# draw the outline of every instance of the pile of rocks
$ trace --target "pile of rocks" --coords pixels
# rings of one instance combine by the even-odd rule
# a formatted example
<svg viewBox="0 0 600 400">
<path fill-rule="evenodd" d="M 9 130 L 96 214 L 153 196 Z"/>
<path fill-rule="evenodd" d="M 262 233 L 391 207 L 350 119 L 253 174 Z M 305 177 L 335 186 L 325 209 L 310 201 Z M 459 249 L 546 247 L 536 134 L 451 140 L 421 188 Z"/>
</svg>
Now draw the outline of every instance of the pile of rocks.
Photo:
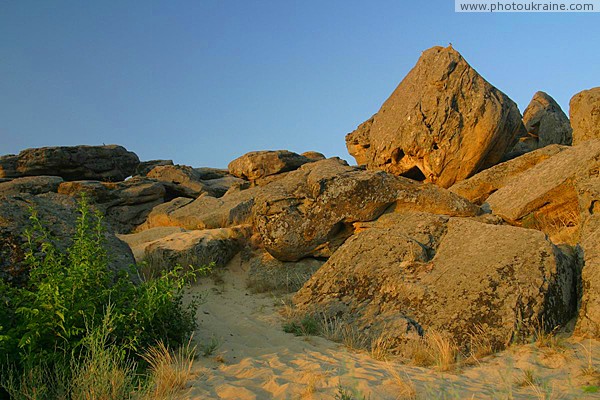
<svg viewBox="0 0 600 400">
<path fill-rule="evenodd" d="M 0 158 L 0 272 L 6 280 L 24 275 L 22 234 L 30 204 L 36 207 L 59 235 L 67 237 L 74 224 L 74 199 L 85 192 L 91 204 L 106 215 L 112 253 L 123 255 L 119 265 L 145 260 L 155 269 L 175 265 L 226 265 L 240 249 L 252 247 L 253 277 L 261 276 L 260 264 L 271 270 L 301 268 L 316 272 L 295 295 L 294 302 L 299 309 L 333 316 L 369 334 L 383 334 L 400 342 L 430 330 L 444 331 L 463 344 L 476 330 L 499 349 L 543 325 L 548 330 L 577 318 L 577 332 L 600 336 L 600 286 L 597 203 L 600 199 L 600 120 L 600 87 L 580 93 L 571 100 L 571 123 L 550 95 L 538 91 L 523 115 L 509 98 L 482 78 L 454 49 L 437 47 L 428 50 L 377 113 L 345 137 L 348 149 L 360 166 L 351 166 L 341 158 L 328 158 L 317 152 L 298 154 L 286 150 L 250 152 L 231 162 L 227 170 L 176 165 L 170 160 L 139 161 L 136 155 L 119 146 L 84 146 L 32 149 Z"/>
</svg>

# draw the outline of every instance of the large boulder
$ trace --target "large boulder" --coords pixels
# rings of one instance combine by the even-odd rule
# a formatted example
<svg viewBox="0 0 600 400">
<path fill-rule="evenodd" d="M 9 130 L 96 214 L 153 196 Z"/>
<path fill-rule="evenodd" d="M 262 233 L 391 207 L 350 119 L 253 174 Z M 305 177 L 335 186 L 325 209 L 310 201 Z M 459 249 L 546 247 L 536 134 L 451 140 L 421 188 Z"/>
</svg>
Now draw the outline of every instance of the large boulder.
<svg viewBox="0 0 600 400">
<path fill-rule="evenodd" d="M 18 155 L 0 156 L 0 178 L 5 177 L 14 178 L 26 176 L 36 176 L 40 175 L 59 176 L 66 180 L 82 180 L 121 181 L 128 177 L 133 175 L 140 161 L 135 153 L 127 151 L 124 147 L 116 145 L 92 146 L 83 146 L 60 147 L 47 147 L 22 150 Z"/>
<path fill-rule="evenodd" d="M 568 118 L 555 100 L 545 92 L 537 91 L 522 115 L 527 134 L 519 139 L 519 143 L 513 148 L 512 152 L 516 155 L 532 151 L 552 144 L 571 145 L 573 140 L 572 133 L 572 129 Z"/>
<path fill-rule="evenodd" d="M 576 333 L 600 338 L 600 242 L 599 238 L 600 232 L 600 177 L 597 169 L 590 169 L 577 183 L 577 191 L 581 213 L 582 224 L 579 241 L 584 265 L 582 272 L 582 294 L 578 320 L 576 326 Z"/>
<path fill-rule="evenodd" d="M 185 197 L 196 198 L 202 194 L 206 193 L 215 196 L 219 196 L 223 195 L 225 191 L 212 188 L 201 179 L 200 173 L 190 166 L 180 165 L 161 165 L 154 168 L 146 174 L 147 177 L 161 182 L 165 185 L 170 194 L 170 198 L 181 197 Z"/>
<path fill-rule="evenodd" d="M 21 193 L 27 193 L 35 195 L 51 192 L 57 192 L 59 186 L 63 181 L 62 177 L 52 176 L 36 176 L 32 177 L 24 177 L 0 182 L 0 194 L 7 195 L 11 194 L 13 195 Z"/>
<path fill-rule="evenodd" d="M 185 229 L 178 227 L 164 226 L 166 227 L 159 227 L 153 228 L 139 232 L 128 234 L 117 234 L 116 236 L 121 240 L 128 244 L 137 262 L 142 262 L 144 259 L 146 247 L 151 243 L 155 241 L 171 235 L 177 233 L 185 232 Z"/>
<path fill-rule="evenodd" d="M 6 195 L 0 194 L 0 278 L 18 284 L 22 284 L 26 281 L 28 273 L 28 267 L 24 259 L 24 255 L 28 247 L 24 232 L 31 224 L 29 219 L 31 215 L 30 209 L 34 208 L 38 214 L 38 218 L 51 233 L 60 249 L 65 249 L 70 243 L 71 238 L 74 234 L 78 215 L 75 200 L 71 197 L 54 193 L 49 193 L 36 196 L 22 193 L 18 195 Z M 133 256 L 128 246 L 123 242 L 115 237 L 108 229 L 105 235 L 107 249 L 110 259 L 109 267 L 115 270 L 127 269 L 135 263 Z"/>
<path fill-rule="evenodd" d="M 542 324 L 548 330 L 565 323 L 574 316 L 577 300 L 575 259 L 564 254 L 539 232 L 510 226 L 491 225 L 464 218 L 452 218 L 423 214 L 394 215 L 395 220 L 374 226 L 350 238 L 305 285 L 294 297 L 294 302 L 299 309 L 308 313 L 319 312 L 330 318 L 336 317 L 362 331 L 376 337 L 382 334 L 399 344 L 417 335 L 430 331 L 445 332 L 460 345 L 467 347 L 473 334 L 478 333 L 479 339 L 490 342 L 497 349 L 530 335 Z"/>
<path fill-rule="evenodd" d="M 164 166 L 168 165 L 173 166 L 174 164 L 172 160 L 165 160 L 159 159 L 161 160 L 153 160 L 140 162 L 135 172 L 134 176 L 146 176 L 148 172 L 149 172 L 153 169 L 158 166 Z"/>
<path fill-rule="evenodd" d="M 576 94 L 570 101 L 570 118 L 573 129 L 573 144 L 575 145 L 591 139 L 596 139 L 600 138 L 600 87 L 596 87 Z"/>
<path fill-rule="evenodd" d="M 78 197 L 85 193 L 90 203 L 95 205 L 103 213 L 115 232 L 122 233 L 129 233 L 136 227 L 144 222 L 154 207 L 164 202 L 166 192 L 164 186 L 158 182 L 140 177 L 136 177 L 126 181 L 113 183 L 94 181 L 74 181 L 61 183 L 58 189 L 59 193 L 74 197 Z"/>
<path fill-rule="evenodd" d="M 216 267 L 224 267 L 240 249 L 251 228 L 247 226 L 238 226 L 238 227 L 204 230 L 186 231 L 172 234 L 149 243 L 145 247 L 143 259 L 151 271 L 158 271 L 178 265 L 184 267 L 204 267 L 212 264 Z"/>
<path fill-rule="evenodd" d="M 308 158 L 286 150 L 278 150 L 276 151 L 258 151 L 250 152 L 230 162 L 228 166 L 229 173 L 237 177 L 252 181 L 268 176 L 294 170 L 298 168 L 302 165 L 313 161 Z"/>
<path fill-rule="evenodd" d="M 347 147 L 359 164 L 366 164 L 369 169 L 376 169 L 420 180 L 426 180 L 447 187 L 499 162 L 508 149 L 512 148 L 525 129 L 517 105 L 504 94 L 485 81 L 452 46 L 446 48 L 435 47 L 425 51 L 417 63 L 375 115 L 346 137 Z"/>
<path fill-rule="evenodd" d="M 593 140 L 581 145 L 568 148 L 521 173 L 487 198 L 487 204 L 494 214 L 498 215 L 511 224 L 528 226 L 540 229 L 552 236 L 550 229 L 571 228 L 578 226 L 580 221 L 578 199 L 576 187 L 577 180 L 591 172 L 600 168 L 600 140 Z"/>
<path fill-rule="evenodd" d="M 483 204 L 488 197 L 498 190 L 505 186 L 523 172 L 568 148 L 567 146 L 554 145 L 551 145 L 535 150 L 508 161 L 499 164 L 480 172 L 473 176 L 465 180 L 455 183 L 449 190 L 479 205 Z"/>
<path fill-rule="evenodd" d="M 276 258 L 283 261 L 295 261 L 307 256 L 329 257 L 353 231 L 352 224 L 358 221 L 369 221 L 375 219 L 391 206 L 395 211 L 415 210 L 446 214 L 467 216 L 476 215 L 480 212 L 479 208 L 462 198 L 434 185 L 419 183 L 381 171 L 366 171 L 359 168 L 347 166 L 345 162 L 338 159 L 328 159 L 305 165 L 295 171 L 289 173 L 283 178 L 264 186 L 258 191 L 252 211 L 255 228 L 259 232 L 265 249 Z"/>
</svg>

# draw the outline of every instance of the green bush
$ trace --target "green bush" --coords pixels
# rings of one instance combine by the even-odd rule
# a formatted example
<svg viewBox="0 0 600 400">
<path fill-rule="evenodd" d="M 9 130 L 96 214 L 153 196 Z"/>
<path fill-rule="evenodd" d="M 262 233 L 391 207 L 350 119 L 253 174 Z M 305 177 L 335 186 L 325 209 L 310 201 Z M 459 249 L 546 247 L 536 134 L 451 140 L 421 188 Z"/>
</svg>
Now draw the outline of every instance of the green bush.
<svg viewBox="0 0 600 400">
<path fill-rule="evenodd" d="M 87 351 L 86 343 L 94 329 L 102 326 L 106 313 L 110 308 L 111 328 L 107 342 L 124 353 L 128 359 L 139 360 L 141 352 L 160 341 L 173 348 L 185 343 L 196 327 L 195 315 L 200 299 L 195 297 L 185 305 L 183 299 L 185 287 L 201 273 L 206 273 L 208 268 L 198 269 L 177 267 L 154 279 L 145 281 L 137 278 L 134 267 L 129 271 L 114 271 L 109 268 L 110 255 L 106 252 L 104 231 L 100 214 L 91 212 L 84 197 L 79 203 L 76 230 L 68 247 L 63 251 L 33 209 L 31 216 L 31 227 L 26 230 L 27 247 L 25 257 L 30 273 L 28 283 L 23 287 L 14 287 L 0 280 L 0 367 L 23 370 L 25 366 L 44 365 L 52 369 L 54 365 L 62 365 Z"/>
</svg>

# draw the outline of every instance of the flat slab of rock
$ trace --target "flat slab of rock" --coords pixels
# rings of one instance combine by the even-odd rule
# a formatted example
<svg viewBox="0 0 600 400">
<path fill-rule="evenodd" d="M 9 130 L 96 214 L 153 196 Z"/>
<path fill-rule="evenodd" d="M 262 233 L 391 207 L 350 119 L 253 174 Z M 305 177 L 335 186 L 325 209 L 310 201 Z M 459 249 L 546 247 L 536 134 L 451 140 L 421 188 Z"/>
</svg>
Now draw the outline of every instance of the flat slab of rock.
<svg viewBox="0 0 600 400">
<path fill-rule="evenodd" d="M 550 145 L 522 155 L 509 161 L 504 162 L 487 169 L 465 180 L 455 183 L 449 190 L 479 205 L 483 204 L 488 197 L 498 190 L 505 186 L 523 172 L 568 148 L 567 146 L 554 145 Z"/>
<path fill-rule="evenodd" d="M 176 233 L 186 232 L 185 229 L 178 227 L 156 227 L 141 232 L 129 234 L 118 234 L 116 235 L 119 239 L 128 244 L 137 262 L 142 262 L 144 258 L 146 248 L 148 244 Z"/>
<path fill-rule="evenodd" d="M 51 192 L 57 192 L 59 186 L 63 181 L 62 177 L 53 176 L 36 176 L 34 177 L 25 177 L 8 180 L 4 182 L 0 182 L 0 194 L 10 195 L 15 195 L 21 193 L 26 193 L 34 195 Z"/>
<path fill-rule="evenodd" d="M 237 177 L 252 181 L 268 176 L 294 170 L 298 168 L 302 165 L 312 161 L 311 159 L 286 150 L 279 150 L 275 151 L 260 151 L 250 152 L 236 159 L 229 163 L 228 168 L 230 174 Z"/>
<path fill-rule="evenodd" d="M 538 90 L 535 94 L 523 114 L 523 122 L 526 128 L 527 134 L 519 139 L 519 143 L 511 151 L 517 154 L 521 154 L 535 150 L 552 144 L 567 145 L 571 145 L 573 140 L 572 133 L 572 129 L 568 118 L 558 104 L 551 96 L 544 92 Z"/>
<path fill-rule="evenodd" d="M 575 145 L 591 139 L 600 139 L 600 87 L 596 87 L 576 94 L 570 101 L 570 118 L 573 129 L 573 144 Z"/>
<path fill-rule="evenodd" d="M 514 224 L 521 224 L 525 217 L 539 220 L 543 218 L 566 219 L 571 219 L 572 215 L 578 216 L 579 210 L 575 182 L 582 174 L 587 176 L 589 171 L 596 170 L 600 167 L 600 140 L 593 140 L 580 145 L 568 148 L 521 173 L 489 197 L 486 201 L 493 213 Z"/>
<path fill-rule="evenodd" d="M 346 137 L 347 148 L 360 164 L 366 164 L 369 169 L 381 170 L 419 180 L 426 180 L 443 187 L 447 187 L 499 162 L 507 151 L 512 148 L 525 129 L 517 105 L 505 95 L 486 81 L 451 47 L 435 47 L 425 51 L 417 63 L 375 115 Z"/>
<path fill-rule="evenodd" d="M 151 160 L 147 161 L 144 161 L 139 164 L 136 170 L 134 175 L 139 176 L 146 176 L 148 172 L 149 172 L 154 168 L 158 166 L 164 166 L 168 165 L 173 166 L 174 164 L 172 160 Z"/>
<path fill-rule="evenodd" d="M 481 339 L 488 340 L 498 349 L 528 336 L 537 328 L 541 320 L 551 329 L 568 321 L 575 314 L 577 299 L 574 260 L 564 255 L 538 231 L 508 226 L 491 225 L 464 218 L 450 218 L 432 215 L 414 214 L 395 219 L 394 223 L 374 226 L 352 237 L 323 265 L 294 297 L 294 302 L 300 310 L 323 313 L 330 317 L 338 316 L 342 321 L 376 337 L 382 333 L 400 344 L 429 331 L 447 332 L 459 345 L 468 345 L 471 335 L 478 331 Z"/>
<path fill-rule="evenodd" d="M 103 146 L 81 146 L 47 147 L 22 150 L 18 155 L 0 156 L 0 178 L 5 177 L 14 178 L 26 176 L 59 176 L 66 180 L 82 180 L 121 181 L 134 174 L 137 167 L 140 162 L 138 157 L 135 153 L 127 151 L 124 147 L 116 145 L 107 145 Z"/>
</svg>

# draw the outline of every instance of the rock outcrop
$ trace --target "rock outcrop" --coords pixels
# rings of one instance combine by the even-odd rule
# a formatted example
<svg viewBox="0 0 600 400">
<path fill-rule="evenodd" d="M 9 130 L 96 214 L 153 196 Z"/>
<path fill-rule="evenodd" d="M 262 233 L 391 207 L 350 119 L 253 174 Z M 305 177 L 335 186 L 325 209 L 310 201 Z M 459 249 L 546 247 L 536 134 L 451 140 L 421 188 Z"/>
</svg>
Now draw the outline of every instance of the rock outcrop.
<svg viewBox="0 0 600 400">
<path fill-rule="evenodd" d="M 262 187 L 256 197 L 252 211 L 255 228 L 260 233 L 265 249 L 276 258 L 283 261 L 295 261 L 307 256 L 320 257 L 329 257 L 352 232 L 352 223 L 359 221 L 370 221 L 381 215 L 391 205 L 397 210 L 417 210 L 456 215 L 478 215 L 480 209 L 464 199 L 434 185 L 417 183 L 405 178 L 395 176 L 382 171 L 368 171 L 348 166 L 340 159 L 328 159 L 306 165 L 278 180 Z"/>
<path fill-rule="evenodd" d="M 573 144 L 575 145 L 591 139 L 600 139 L 600 87 L 596 87 L 576 94 L 570 101 L 570 118 L 573 129 Z"/>
<path fill-rule="evenodd" d="M 129 233 L 136 227 L 144 222 L 154 207 L 163 203 L 166 193 L 164 186 L 158 182 L 138 177 L 122 182 L 113 183 L 94 181 L 74 181 L 61 183 L 58 189 L 59 193 L 78 198 L 83 192 L 87 195 L 89 202 L 97 207 L 103 214 L 116 233 Z"/>
<path fill-rule="evenodd" d="M 144 161 L 139 164 L 135 172 L 134 176 L 146 176 L 148 172 L 149 172 L 153 169 L 158 166 L 166 166 L 168 165 L 173 166 L 174 164 L 172 160 L 151 160 L 149 161 Z"/>
<path fill-rule="evenodd" d="M 424 214 L 386 215 L 393 220 L 372 227 L 350 238 L 313 276 L 294 297 L 294 302 L 301 311 L 323 313 L 330 318 L 336 317 L 362 331 L 376 337 L 382 334 L 399 344 L 428 331 L 446 332 L 458 343 L 466 347 L 472 334 L 479 330 L 479 338 L 488 341 L 497 349 L 530 335 L 543 320 L 547 330 L 566 322 L 575 314 L 576 294 L 576 273 L 573 260 L 549 242 L 541 232 L 508 226 L 490 225 L 463 218 L 453 218 Z"/>
<path fill-rule="evenodd" d="M 359 164 L 366 164 L 369 169 L 381 170 L 419 180 L 427 180 L 443 187 L 447 187 L 499 162 L 507 151 L 514 146 L 517 137 L 522 136 L 524 129 L 520 113 L 515 103 L 485 80 L 451 47 L 434 47 L 424 52 L 418 62 L 374 116 L 346 137 L 347 147 Z"/>
<path fill-rule="evenodd" d="M 568 148 L 567 146 L 554 145 L 550 145 L 533 151 L 513 159 L 494 166 L 483 171 L 465 180 L 455 183 L 449 190 L 467 199 L 476 204 L 482 205 L 487 198 L 495 192 L 503 187 L 513 180 L 520 174 L 536 165 Z"/>
<path fill-rule="evenodd" d="M 250 152 L 230 162 L 228 168 L 230 174 L 240 178 L 252 181 L 272 175 L 280 174 L 280 173 L 294 170 L 298 168 L 302 165 L 313 161 L 308 158 L 286 150 L 278 150 L 276 151 L 260 151 Z"/>
<path fill-rule="evenodd" d="M 516 155 L 526 153 L 552 144 L 567 145 L 571 145 L 573 140 L 572 133 L 572 129 L 568 118 L 555 100 L 545 92 L 537 91 L 523 113 L 523 121 L 528 135 L 519 138 L 519 143 L 513 148 L 512 152 Z"/>
<path fill-rule="evenodd" d="M 65 180 L 97 180 L 113 182 L 121 181 L 128 177 L 133 175 L 140 161 L 135 153 L 127 151 L 124 147 L 116 145 L 99 146 L 46 147 L 23 150 L 17 155 L 0 156 L 0 178 L 6 177 L 11 178 L 46 175 L 51 176 L 59 176 Z"/>
<path fill-rule="evenodd" d="M 8 180 L 4 182 L 0 182 L 0 194 L 5 195 L 15 195 L 21 193 L 26 193 L 34 195 L 52 192 L 57 192 L 59 186 L 63 181 L 62 177 L 52 176 L 33 176 L 31 177 L 25 177 Z"/>
<path fill-rule="evenodd" d="M 579 225 L 579 211 L 576 181 L 593 170 L 598 170 L 600 166 L 600 140 L 593 140 L 580 145 L 568 148 L 532 167 L 517 176 L 486 199 L 493 213 L 501 217 L 512 224 L 528 226 L 541 225 L 542 230 L 546 226 L 561 224 L 574 226 Z"/>
</svg>

